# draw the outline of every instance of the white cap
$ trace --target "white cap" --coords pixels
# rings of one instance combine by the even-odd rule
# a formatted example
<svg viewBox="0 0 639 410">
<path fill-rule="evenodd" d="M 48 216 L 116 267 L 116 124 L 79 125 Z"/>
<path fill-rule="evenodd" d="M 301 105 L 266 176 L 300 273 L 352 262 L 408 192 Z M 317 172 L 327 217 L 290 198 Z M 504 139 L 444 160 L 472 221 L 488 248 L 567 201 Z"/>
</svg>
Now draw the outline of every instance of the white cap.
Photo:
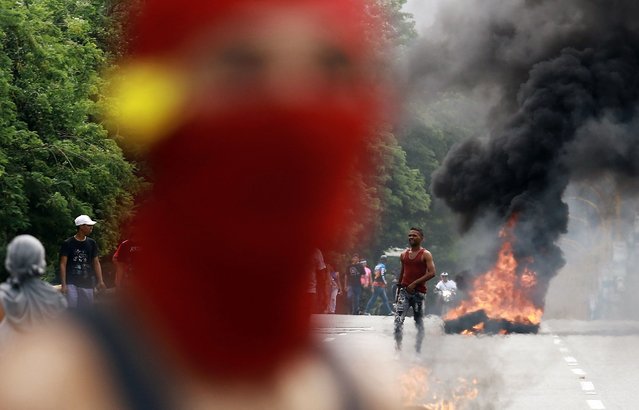
<svg viewBox="0 0 639 410">
<path fill-rule="evenodd" d="M 441 276 L 448 276 L 448 273 L 447 272 L 443 272 L 442 271 Z"/>
<path fill-rule="evenodd" d="M 76 226 L 87 225 L 95 225 L 96 223 L 95 221 L 91 220 L 91 218 L 87 215 L 81 215 L 76 218 L 75 219 L 75 224 Z"/>
</svg>

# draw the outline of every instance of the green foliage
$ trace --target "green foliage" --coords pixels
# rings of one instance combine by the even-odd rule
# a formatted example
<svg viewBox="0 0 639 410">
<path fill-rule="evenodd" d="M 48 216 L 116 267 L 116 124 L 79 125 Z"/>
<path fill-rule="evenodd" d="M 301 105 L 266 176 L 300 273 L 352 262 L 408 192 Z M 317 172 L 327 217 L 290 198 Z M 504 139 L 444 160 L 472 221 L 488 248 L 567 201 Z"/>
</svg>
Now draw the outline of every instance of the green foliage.
<svg viewBox="0 0 639 410">
<path fill-rule="evenodd" d="M 410 226 L 424 223 L 430 204 L 430 197 L 426 190 L 425 180 L 421 170 L 408 166 L 406 152 L 398 143 L 394 134 L 389 131 L 380 131 L 369 147 L 368 158 L 375 169 L 375 178 L 370 180 L 364 179 L 362 175 L 353 175 L 351 183 L 354 191 L 360 196 L 364 205 L 363 209 L 351 210 L 355 221 L 360 225 L 352 226 L 350 231 L 339 233 L 341 243 L 344 249 L 366 255 L 375 255 L 390 246 L 398 246 L 404 244 L 407 230 Z M 380 51 L 403 48 L 416 36 L 412 15 L 400 11 L 406 0 L 376 0 L 382 12 L 378 17 L 382 31 L 380 37 L 374 39 Z M 346 262 L 349 258 L 342 255 L 337 255 L 330 258 Z"/>
<path fill-rule="evenodd" d="M 124 17 L 138 2 L 121 0 L 0 0 L 0 194 L 3 200 L 0 209 L 0 261 L 4 258 L 6 243 L 16 234 L 29 233 L 41 239 L 46 247 L 51 270 L 61 241 L 74 233 L 73 218 L 83 212 L 100 221 L 94 233 L 103 254 L 113 249 L 119 237 L 119 224 L 132 213 L 133 195 L 141 188 L 142 182 L 134 176 L 136 165 L 126 161 L 120 149 L 99 121 L 99 110 L 112 103 L 101 93 L 105 86 L 102 73 L 113 68 L 113 63 L 126 52 L 127 44 L 122 37 Z M 349 210 L 360 223 L 354 230 L 337 234 L 348 250 L 355 250 L 371 258 L 390 246 L 405 246 L 407 229 L 413 225 L 423 226 L 427 234 L 427 245 L 434 253 L 438 266 L 454 265 L 457 253 L 454 221 L 446 207 L 431 200 L 429 192 L 432 172 L 436 170 L 451 145 L 469 133 L 473 124 L 456 116 L 464 102 L 455 96 L 443 96 L 436 104 L 415 107 L 417 121 L 406 129 L 397 132 L 381 131 L 370 146 L 369 157 L 377 172 L 374 180 L 367 180 L 361 175 L 354 175 L 351 182 L 354 191 L 363 198 L 366 208 Z M 377 39 L 380 48 L 404 48 L 416 35 L 412 16 L 401 11 L 406 0 L 376 0 L 383 6 L 381 38 Z M 336 255 L 330 259 L 338 261 L 342 255 Z"/>
<path fill-rule="evenodd" d="M 377 0 L 384 11 L 383 22 L 382 26 L 384 31 L 383 36 L 385 41 L 390 45 L 395 47 L 399 47 L 407 45 L 417 36 L 417 32 L 415 28 L 415 22 L 411 14 L 401 11 L 407 0 Z"/>
<path fill-rule="evenodd" d="M 25 3 L 6 0 L 0 0 L 0 192 L 3 199 L 0 209 L 0 256 L 2 260 L 7 242 L 18 233 L 31 233 L 44 243 L 50 264 L 57 259 L 60 242 L 74 233 L 73 218 L 83 213 L 99 220 L 94 234 L 103 254 L 113 249 L 119 236 L 119 224 L 131 212 L 133 195 L 140 184 L 134 175 L 134 165 L 125 161 L 121 150 L 97 120 L 97 102 L 101 97 L 102 81 L 99 74 L 108 65 L 107 36 L 114 30 L 109 28 L 104 3 L 92 0 L 33 0 Z"/>
<path fill-rule="evenodd" d="M 378 251 L 405 243 L 407 233 L 410 227 L 416 225 L 423 225 L 429 209 L 431 200 L 424 183 L 424 178 L 420 170 L 408 166 L 406 159 L 406 151 L 398 144 L 394 134 L 387 133 L 378 147 L 381 159 L 378 166 L 380 173 L 380 195 L 382 206 L 380 217 L 380 226 L 373 242 L 373 247 Z"/>
<path fill-rule="evenodd" d="M 421 174 L 426 188 L 429 193 L 432 180 L 432 175 L 438 168 L 452 146 L 472 134 L 478 132 L 481 116 L 473 111 L 473 104 L 460 95 L 441 95 L 428 105 L 420 104 L 413 104 L 413 115 L 414 121 L 402 131 L 400 139 L 401 144 L 406 153 L 407 162 L 408 166 L 418 169 Z M 458 265 L 460 256 L 458 225 L 454 214 L 441 202 L 435 199 L 424 222 L 424 227 L 426 234 L 426 245 L 433 253 L 439 271 L 458 272 L 466 267 Z"/>
</svg>

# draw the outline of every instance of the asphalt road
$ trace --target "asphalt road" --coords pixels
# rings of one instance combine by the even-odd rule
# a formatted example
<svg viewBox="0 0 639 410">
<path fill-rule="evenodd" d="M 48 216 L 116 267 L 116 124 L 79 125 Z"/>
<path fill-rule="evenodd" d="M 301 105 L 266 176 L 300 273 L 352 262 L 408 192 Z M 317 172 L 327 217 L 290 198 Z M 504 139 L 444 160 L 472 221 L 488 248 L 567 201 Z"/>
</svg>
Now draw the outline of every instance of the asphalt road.
<svg viewBox="0 0 639 410">
<path fill-rule="evenodd" d="M 421 355 L 415 355 L 414 344 L 416 331 L 412 318 L 407 318 L 404 329 L 404 348 L 399 357 L 394 357 L 393 317 L 369 316 L 319 315 L 314 318 L 318 342 L 327 347 L 364 378 L 370 378 L 371 383 L 383 383 L 401 393 L 401 405 L 412 408 L 445 409 L 639 409 L 639 322 L 623 321 L 606 322 L 601 321 L 550 320 L 542 322 L 539 334 L 496 336 L 469 336 L 444 334 L 441 320 L 436 315 L 426 319 L 426 333 Z"/>
</svg>

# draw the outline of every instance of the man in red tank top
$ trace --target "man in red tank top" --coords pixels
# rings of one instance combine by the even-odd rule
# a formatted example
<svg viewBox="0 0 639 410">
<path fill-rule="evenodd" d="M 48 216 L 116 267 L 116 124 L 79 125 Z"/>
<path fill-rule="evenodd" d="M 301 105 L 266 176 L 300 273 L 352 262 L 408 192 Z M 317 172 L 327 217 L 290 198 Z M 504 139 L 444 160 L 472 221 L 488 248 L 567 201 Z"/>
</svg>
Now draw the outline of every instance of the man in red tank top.
<svg viewBox="0 0 639 410">
<path fill-rule="evenodd" d="M 399 285 L 395 318 L 394 334 L 397 352 L 401 349 L 403 334 L 403 323 L 409 308 L 413 307 L 413 315 L 417 329 L 416 352 L 420 353 L 424 333 L 423 318 L 423 302 L 427 290 L 425 283 L 435 276 L 435 267 L 432 254 L 421 246 L 424 236 L 423 231 L 419 228 L 412 227 L 409 232 L 408 237 L 410 248 L 403 252 L 400 256 L 401 268 L 398 281 Z"/>
</svg>

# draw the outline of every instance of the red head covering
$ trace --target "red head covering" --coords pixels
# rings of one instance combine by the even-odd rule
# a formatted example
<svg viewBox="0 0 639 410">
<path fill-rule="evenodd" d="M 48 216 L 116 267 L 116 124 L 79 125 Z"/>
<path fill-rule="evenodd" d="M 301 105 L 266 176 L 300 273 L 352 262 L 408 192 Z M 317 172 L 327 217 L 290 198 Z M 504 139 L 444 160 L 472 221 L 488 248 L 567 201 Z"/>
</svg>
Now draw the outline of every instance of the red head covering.
<svg viewBox="0 0 639 410">
<path fill-rule="evenodd" d="M 309 309 L 306 291 L 312 264 L 312 250 L 334 242 L 335 230 L 350 222 L 348 211 L 357 210 L 359 203 L 350 186 L 354 172 L 363 172 L 366 164 L 359 154 L 364 152 L 378 113 L 377 103 L 366 81 L 362 78 L 349 105 L 339 104 L 328 97 L 293 106 L 282 106 L 268 100 L 252 101 L 211 118 L 193 118 L 149 151 L 149 160 L 154 176 L 151 199 L 139 209 L 136 226 L 143 251 L 134 296 L 154 314 L 169 342 L 190 367 L 208 377 L 242 378 L 266 375 L 309 343 Z M 371 52 L 365 38 L 371 34 L 365 7 L 360 0 L 340 0 L 206 1 L 148 0 L 133 25 L 135 34 L 134 58 L 173 54 L 203 32 L 234 19 L 239 13 L 256 8 L 305 7 L 316 16 L 321 16 L 329 29 L 339 31 L 340 40 L 353 56 Z"/>
<path fill-rule="evenodd" d="M 371 51 L 366 43 L 376 24 L 375 19 L 371 17 L 375 8 L 363 0 L 191 0 L 187 2 L 172 0 L 148 0 L 143 3 L 141 12 L 132 24 L 133 52 L 138 56 L 153 56 L 170 53 L 182 47 L 204 32 L 226 24 L 241 23 L 242 14 L 256 10 L 282 8 L 305 8 L 318 17 L 326 20 L 331 30 L 339 32 L 344 46 L 349 46 L 355 52 Z"/>
</svg>

